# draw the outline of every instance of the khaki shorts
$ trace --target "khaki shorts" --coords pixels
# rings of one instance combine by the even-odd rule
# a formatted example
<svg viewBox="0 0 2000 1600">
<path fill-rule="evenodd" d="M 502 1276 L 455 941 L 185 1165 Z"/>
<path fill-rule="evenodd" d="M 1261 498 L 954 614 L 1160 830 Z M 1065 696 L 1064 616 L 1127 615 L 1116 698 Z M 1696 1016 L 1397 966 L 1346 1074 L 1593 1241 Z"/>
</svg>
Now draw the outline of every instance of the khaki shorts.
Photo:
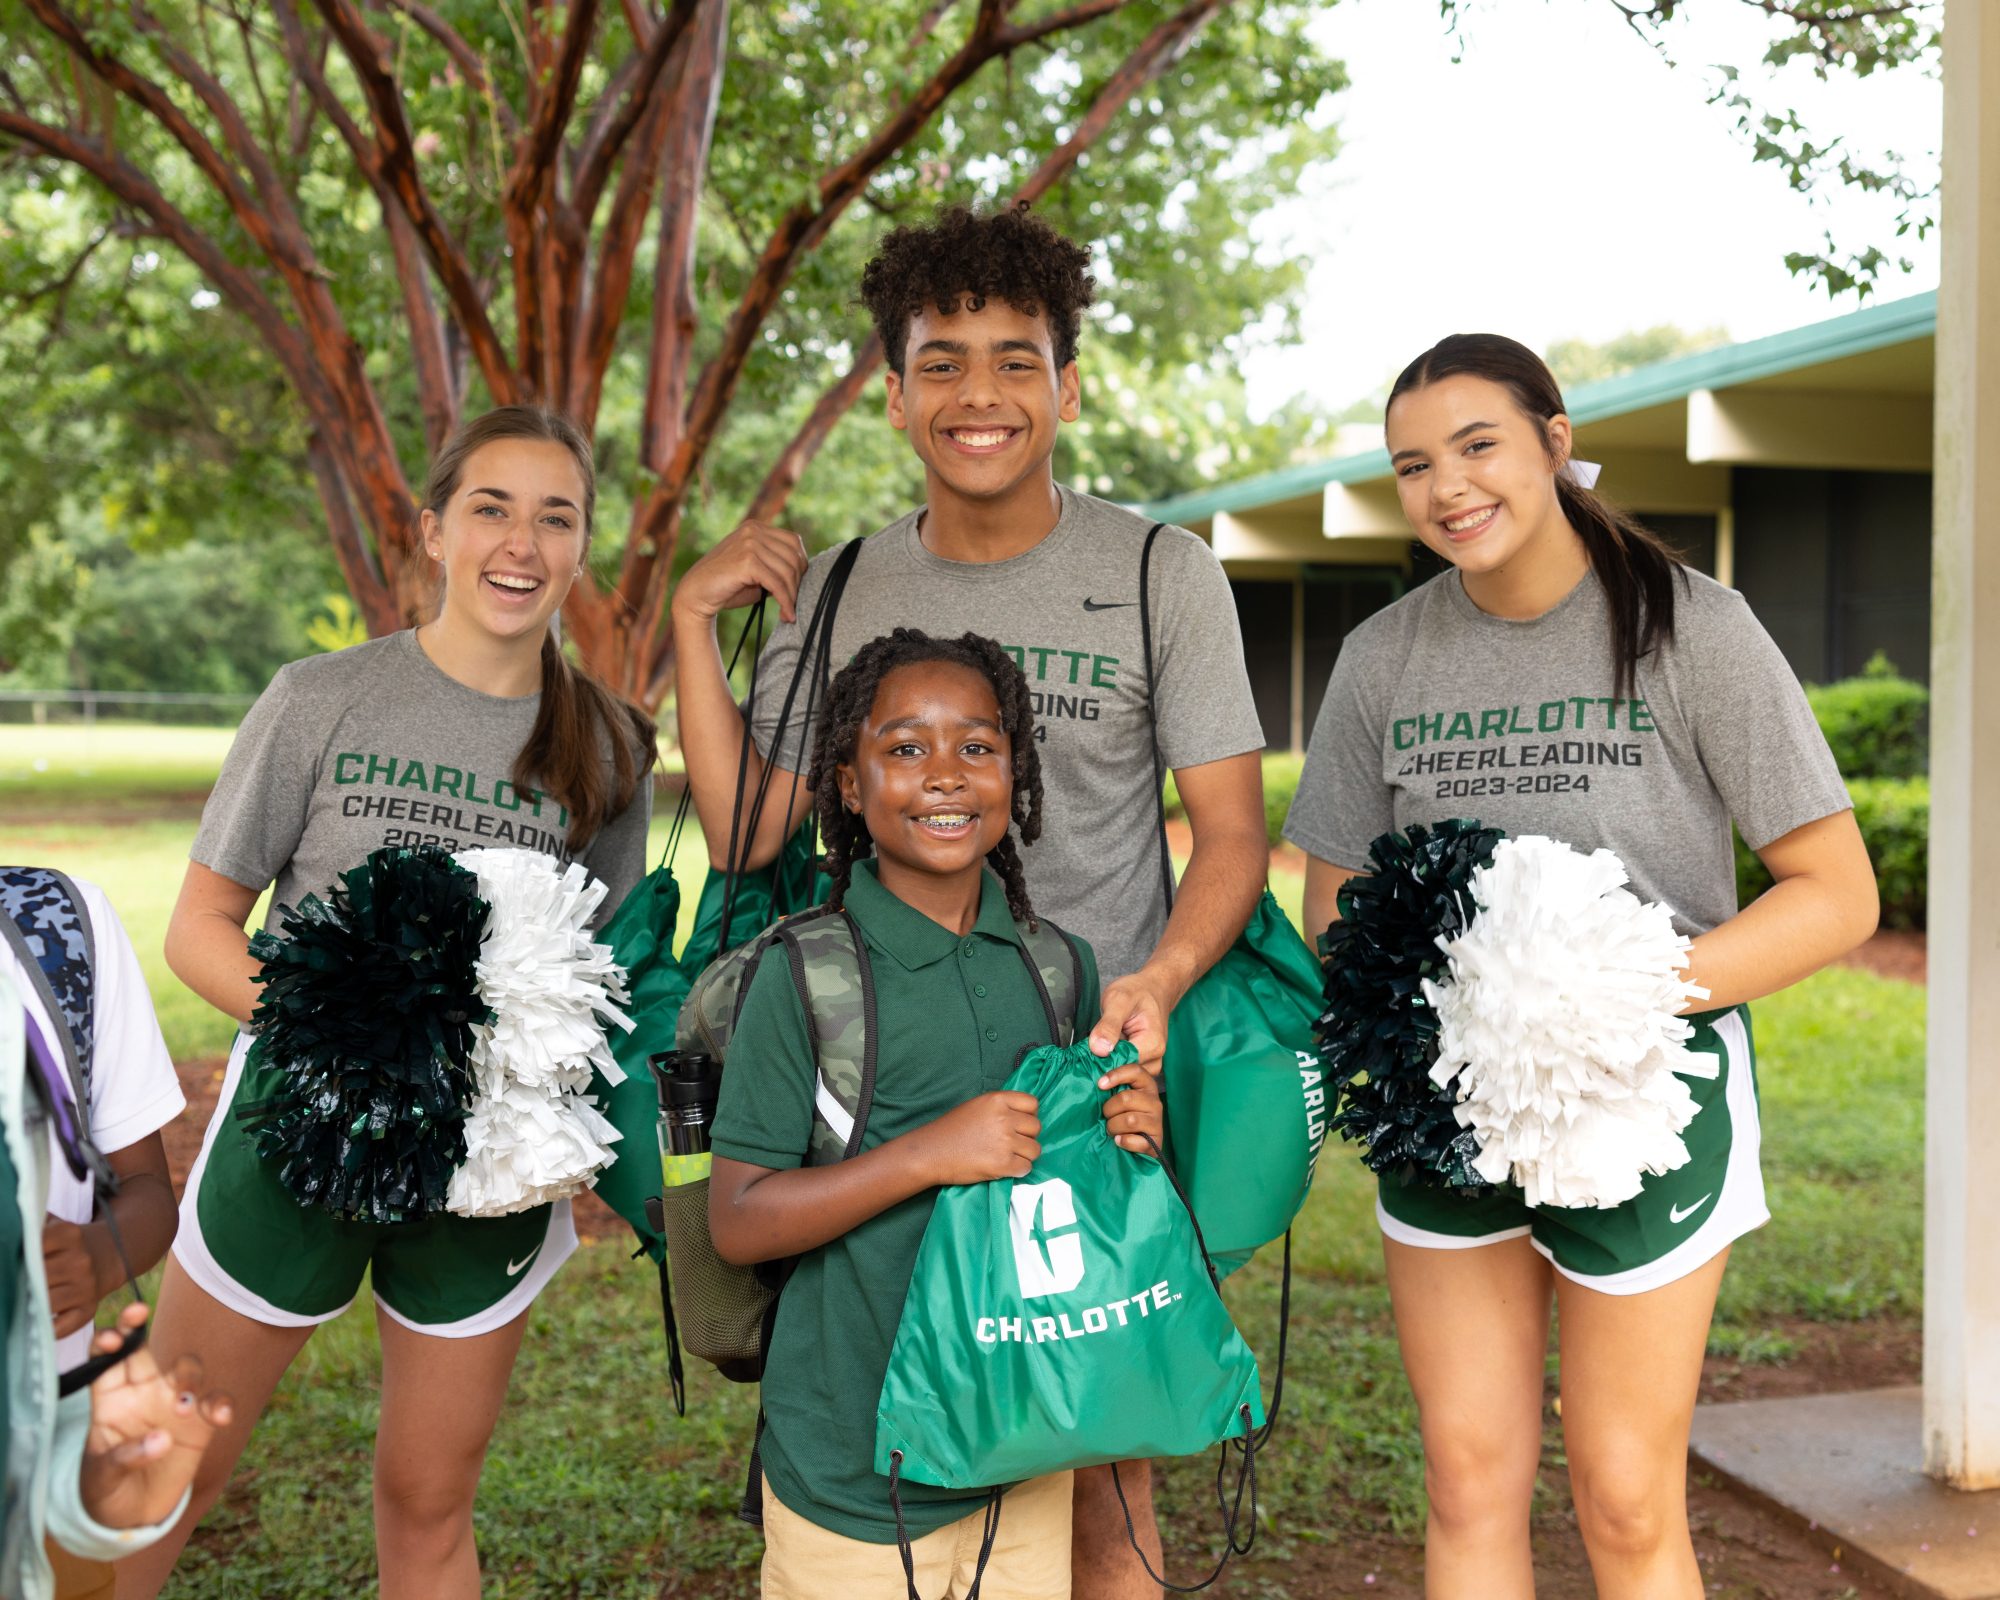
<svg viewBox="0 0 2000 1600">
<path fill-rule="evenodd" d="M 763 1498 L 766 1549 L 761 1570 L 761 1593 L 765 1600 L 905 1600 L 908 1593 L 898 1546 L 866 1543 L 826 1530 L 782 1505 L 766 1477 Z M 979 1591 L 983 1600 L 1066 1600 L 1070 1597 L 1072 1473 L 1065 1471 L 1024 1482 L 1003 1495 L 996 1537 Z M 974 1580 L 987 1515 L 983 1510 L 911 1541 L 916 1590 L 923 1600 L 964 1600 Z"/>
</svg>

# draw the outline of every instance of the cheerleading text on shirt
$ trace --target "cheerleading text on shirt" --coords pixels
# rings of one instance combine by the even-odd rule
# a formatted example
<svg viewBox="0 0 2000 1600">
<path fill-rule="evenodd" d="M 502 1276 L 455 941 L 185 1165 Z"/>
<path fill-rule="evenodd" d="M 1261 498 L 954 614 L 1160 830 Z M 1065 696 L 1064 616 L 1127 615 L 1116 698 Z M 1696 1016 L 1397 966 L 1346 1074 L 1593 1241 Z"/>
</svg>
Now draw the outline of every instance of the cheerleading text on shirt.
<svg viewBox="0 0 2000 1600">
<path fill-rule="evenodd" d="M 1038 741 L 1047 742 L 1046 724 L 1052 720 L 1100 721 L 1103 716 L 1103 701 L 1097 696 L 1081 692 L 1064 692 L 1066 687 L 1076 690 L 1117 688 L 1119 657 L 1056 646 L 1022 646 L 1002 643 L 1001 647 L 1030 681 L 1030 698 Z"/>
<path fill-rule="evenodd" d="M 541 851 L 566 865 L 575 857 L 566 840 L 570 813 L 556 798 L 506 780 L 489 780 L 472 770 L 410 758 L 346 751 L 335 756 L 333 778 L 336 787 L 357 787 L 379 792 L 350 793 L 341 798 L 341 815 L 405 825 L 385 828 L 381 841 L 383 847 L 433 845 L 452 851 L 486 845 L 511 845 Z M 378 791 L 414 789 L 438 799 L 409 794 Z M 556 827 L 537 826 L 536 821 L 552 821 Z"/>
<path fill-rule="evenodd" d="M 1511 736 L 1603 732 L 1658 733 L 1646 701 L 1608 697 L 1572 696 L 1540 702 L 1529 719 L 1528 708 L 1520 705 L 1451 711 L 1437 711 L 1395 718 L 1390 730 L 1393 747 L 1400 752 L 1428 744 L 1485 740 Z M 1625 708 L 1625 727 L 1620 729 L 1620 707 Z"/>
<path fill-rule="evenodd" d="M 430 764 L 418 759 L 348 751 L 334 757 L 334 785 L 340 787 L 355 785 L 399 789 L 414 788 L 429 794 L 463 799 L 472 805 L 489 805 L 508 812 L 527 809 L 538 818 L 544 817 L 544 805 L 555 814 L 554 823 L 566 833 L 570 819 L 567 809 L 556 799 L 531 788 L 523 788 L 506 779 L 488 781 L 475 772 L 443 764 Z"/>
<path fill-rule="evenodd" d="M 1085 1308 L 1074 1314 L 1065 1310 L 1052 1316 L 1014 1317 L 983 1316 L 976 1319 L 973 1332 L 978 1343 L 989 1345 L 1009 1343 L 1035 1344 L 1086 1337 L 1124 1328 L 1169 1308 L 1183 1297 L 1170 1289 L 1170 1280 L 1163 1280 L 1128 1297 Z"/>
</svg>

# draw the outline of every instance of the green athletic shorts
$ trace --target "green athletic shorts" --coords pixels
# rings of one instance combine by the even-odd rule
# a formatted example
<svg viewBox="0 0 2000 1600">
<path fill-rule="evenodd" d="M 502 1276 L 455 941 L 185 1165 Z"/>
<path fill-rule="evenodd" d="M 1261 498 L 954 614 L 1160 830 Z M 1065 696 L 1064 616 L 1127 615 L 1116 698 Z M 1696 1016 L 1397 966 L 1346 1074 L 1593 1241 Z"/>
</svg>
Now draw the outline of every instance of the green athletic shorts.
<svg viewBox="0 0 2000 1600">
<path fill-rule="evenodd" d="M 466 1218 L 445 1214 L 406 1224 L 344 1222 L 296 1201 L 254 1147 L 253 1135 L 233 1113 L 235 1105 L 268 1097 L 275 1089 L 277 1069 L 246 1066 L 249 1035 L 239 1035 L 201 1154 L 186 1184 L 174 1253 L 194 1283 L 227 1307 L 266 1325 L 300 1327 L 331 1320 L 349 1306 L 369 1272 L 379 1309 L 415 1331 L 441 1337 L 471 1337 L 499 1329 L 525 1310 L 577 1246 L 568 1200 L 497 1218 Z"/>
<path fill-rule="evenodd" d="M 1513 1184 L 1472 1198 L 1446 1190 L 1379 1180 L 1377 1218 L 1386 1237 L 1407 1245 L 1440 1249 L 1467 1249 L 1523 1236 L 1566 1277 L 1607 1294 L 1637 1294 L 1665 1285 L 1698 1269 L 1736 1239 L 1769 1220 L 1760 1170 L 1760 1129 L 1749 1011 L 1741 1006 L 1691 1016 L 1696 1029 L 1686 1048 L 1715 1056 L 1721 1070 L 1712 1080 L 1686 1079 L 1700 1109 L 1683 1134 L 1690 1160 L 1670 1174 L 1645 1176 L 1639 1195 L 1613 1209 L 1529 1207 Z"/>
</svg>

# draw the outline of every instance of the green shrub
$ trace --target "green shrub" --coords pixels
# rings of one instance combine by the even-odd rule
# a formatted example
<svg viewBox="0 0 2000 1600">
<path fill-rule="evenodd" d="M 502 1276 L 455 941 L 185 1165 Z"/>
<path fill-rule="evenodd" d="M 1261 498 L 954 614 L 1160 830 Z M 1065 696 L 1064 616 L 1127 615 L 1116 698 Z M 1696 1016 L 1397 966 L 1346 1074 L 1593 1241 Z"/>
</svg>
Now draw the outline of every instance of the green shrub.
<svg viewBox="0 0 2000 1600">
<path fill-rule="evenodd" d="M 1283 825 L 1296 789 L 1303 762 L 1302 756 L 1279 752 L 1267 752 L 1262 759 L 1266 826 L 1268 842 L 1274 848 L 1281 842 Z M 1180 800 L 1171 771 L 1166 778 L 1164 794 L 1167 815 L 1175 820 L 1185 818 L 1185 809 Z"/>
<path fill-rule="evenodd" d="M 1883 926 L 1908 929 L 1924 927 L 1927 885 L 1928 780 L 1922 776 L 1909 778 L 1853 778 L 1848 781 L 1859 825 L 1875 871 L 1881 898 Z M 1739 903 L 1746 905 L 1771 885 L 1771 876 L 1738 836 L 1735 841 Z"/>
<path fill-rule="evenodd" d="M 1806 689 L 1808 701 L 1844 776 L 1851 778 L 1918 778 L 1927 774 L 1928 690 L 1922 685 L 1902 677 L 1880 651 L 1859 676 Z"/>
</svg>

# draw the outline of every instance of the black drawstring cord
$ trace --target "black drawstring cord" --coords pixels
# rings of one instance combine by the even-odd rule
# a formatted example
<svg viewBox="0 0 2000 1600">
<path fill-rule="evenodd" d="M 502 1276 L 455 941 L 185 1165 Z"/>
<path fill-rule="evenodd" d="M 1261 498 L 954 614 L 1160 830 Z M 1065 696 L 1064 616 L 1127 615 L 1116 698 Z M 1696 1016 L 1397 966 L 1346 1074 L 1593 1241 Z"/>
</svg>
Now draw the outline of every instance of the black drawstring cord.
<svg viewBox="0 0 2000 1600">
<path fill-rule="evenodd" d="M 890 1454 L 889 1496 L 895 1523 L 899 1553 L 906 1578 L 907 1600 L 922 1600 L 915 1585 L 913 1554 L 905 1523 L 900 1494 L 900 1481 L 903 1451 L 893 1449 Z"/>
<path fill-rule="evenodd" d="M 1182 1585 L 1171 1582 L 1154 1569 L 1137 1539 L 1130 1506 L 1125 1494 L 1117 1462 L 1112 1464 L 1113 1483 L 1123 1514 L 1129 1543 L 1148 1577 L 1164 1589 L 1179 1594 L 1197 1593 L 1208 1588 L 1219 1578 L 1233 1556 L 1248 1554 L 1255 1542 L 1257 1530 L 1256 1454 L 1258 1449 L 1251 1406 L 1246 1401 L 1237 1408 L 1242 1423 L 1244 1446 L 1233 1505 L 1225 1506 L 1225 1551 L 1209 1575 L 1195 1584 Z M 1239 1541 L 1246 1490 L 1250 1512 L 1248 1534 Z M 1231 1445 L 1237 1441 L 1225 1441 L 1218 1452 L 1225 1462 Z M 1218 1483 L 1223 1468 L 1218 1467 Z"/>
</svg>

